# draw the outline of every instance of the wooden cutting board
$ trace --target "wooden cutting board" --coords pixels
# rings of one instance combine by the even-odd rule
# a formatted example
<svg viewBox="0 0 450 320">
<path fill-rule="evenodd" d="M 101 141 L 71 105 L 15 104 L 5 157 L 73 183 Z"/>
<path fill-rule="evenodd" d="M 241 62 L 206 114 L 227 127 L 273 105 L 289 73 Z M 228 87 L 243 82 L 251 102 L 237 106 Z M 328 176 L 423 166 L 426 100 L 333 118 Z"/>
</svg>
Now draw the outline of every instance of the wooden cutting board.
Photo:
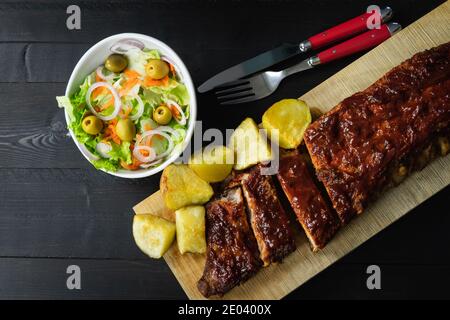
<svg viewBox="0 0 450 320">
<path fill-rule="evenodd" d="M 316 253 L 312 253 L 305 235 L 301 232 L 298 224 L 296 236 L 297 250 L 285 259 L 283 263 L 265 268 L 244 284 L 232 290 L 221 299 L 280 299 L 332 264 L 401 217 L 428 198 L 450 184 L 450 155 L 434 161 L 422 171 L 413 174 L 399 186 L 386 192 L 361 215 L 340 231 L 323 251 Z M 443 43 L 450 41 L 450 2 L 448 1 L 394 36 L 301 97 L 311 107 L 316 107 L 325 112 L 331 109 L 342 100 L 356 92 L 363 90 L 392 68 L 416 53 Z M 204 255 L 180 254 L 175 243 L 163 257 L 190 299 L 204 299 L 195 286 L 202 274 L 205 260 Z M 165 207 L 159 190 L 133 208 L 136 214 L 151 213 L 174 221 L 174 213 Z"/>
</svg>

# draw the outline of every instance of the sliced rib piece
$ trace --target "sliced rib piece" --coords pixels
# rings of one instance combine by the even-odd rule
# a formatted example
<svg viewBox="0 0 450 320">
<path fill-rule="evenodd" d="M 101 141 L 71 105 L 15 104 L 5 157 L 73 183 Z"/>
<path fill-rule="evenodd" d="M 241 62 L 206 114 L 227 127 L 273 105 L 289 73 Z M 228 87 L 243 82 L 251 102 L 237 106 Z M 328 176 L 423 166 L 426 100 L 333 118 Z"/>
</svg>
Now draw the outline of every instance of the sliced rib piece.
<svg viewBox="0 0 450 320">
<path fill-rule="evenodd" d="M 364 91 L 357 93 L 343 101 L 329 112 L 310 125 L 305 134 L 304 139 L 319 179 L 325 186 L 335 209 L 343 223 L 347 222 L 356 214 L 361 213 L 370 201 L 387 186 L 391 184 L 393 172 L 403 163 L 418 163 L 410 159 L 420 156 L 423 152 L 427 153 L 428 146 L 432 146 L 439 137 L 448 135 L 450 120 L 450 42 L 417 54 L 393 69 Z M 421 168 L 417 164 L 410 168 Z"/>
<path fill-rule="evenodd" d="M 248 213 L 251 226 L 255 235 L 260 253 L 260 257 L 266 266 L 273 262 L 278 262 L 296 249 L 294 238 L 290 226 L 289 219 L 282 206 L 278 198 L 271 176 L 261 174 L 262 165 L 256 165 L 247 172 L 240 176 L 242 188 L 247 205 Z"/>
<path fill-rule="evenodd" d="M 277 177 L 283 190 L 284 191 L 299 222 L 303 228 L 310 242 L 313 251 L 316 251 L 324 247 L 340 227 L 340 221 L 336 213 L 330 209 L 313 180 L 309 172 L 306 161 L 298 151 L 292 151 L 286 153 L 281 156 Z"/>
<path fill-rule="evenodd" d="M 222 295 L 249 278 L 259 270 L 262 266 L 256 241 L 248 223 L 241 189 L 239 187 L 226 190 L 220 195 L 211 201 L 206 205 L 206 226 L 207 248 L 205 269 L 202 277 L 198 282 L 198 290 L 206 297 L 214 295 Z"/>
</svg>

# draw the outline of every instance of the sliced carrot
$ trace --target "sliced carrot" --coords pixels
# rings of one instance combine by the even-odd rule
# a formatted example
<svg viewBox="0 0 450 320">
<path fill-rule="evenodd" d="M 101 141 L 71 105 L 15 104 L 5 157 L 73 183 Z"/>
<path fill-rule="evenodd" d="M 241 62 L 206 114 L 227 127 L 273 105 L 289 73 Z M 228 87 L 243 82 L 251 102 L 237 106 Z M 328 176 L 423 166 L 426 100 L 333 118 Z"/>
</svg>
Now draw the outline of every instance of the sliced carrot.
<svg viewBox="0 0 450 320">
<path fill-rule="evenodd" d="M 131 164 L 127 164 L 125 161 L 121 160 L 120 163 L 122 167 L 128 170 L 135 170 L 139 169 L 139 166 L 143 163 L 141 162 L 133 156 L 132 158 L 132 162 Z M 131 150 L 131 145 L 130 148 Z"/>
<path fill-rule="evenodd" d="M 114 105 L 114 97 L 111 97 L 106 103 L 100 106 L 98 106 L 97 111 L 98 112 L 104 111 L 105 110 Z"/>
<path fill-rule="evenodd" d="M 104 87 L 99 87 L 95 89 L 94 89 L 92 93 L 92 98 L 96 98 L 100 95 L 106 93 L 107 89 Z"/>
<path fill-rule="evenodd" d="M 120 163 L 123 168 L 129 170 L 138 170 L 141 163 L 136 159 L 134 157 L 133 160 L 132 164 L 128 164 L 124 161 L 122 159 Z"/>
<path fill-rule="evenodd" d="M 145 87 L 158 86 L 162 83 L 161 82 L 160 80 L 155 80 L 147 76 L 147 77 L 144 78 L 144 80 L 143 84 Z"/>
<path fill-rule="evenodd" d="M 172 64 L 168 63 L 169 64 L 169 68 L 171 72 L 174 77 L 176 76 L 176 70 L 174 66 Z"/>
<path fill-rule="evenodd" d="M 167 76 L 165 77 L 161 80 L 164 86 L 168 86 L 169 84 L 169 77 Z"/>
<path fill-rule="evenodd" d="M 145 142 L 145 145 L 149 147 L 153 146 L 152 145 L 152 137 L 148 138 L 147 138 Z"/>
<path fill-rule="evenodd" d="M 145 130 L 143 131 L 147 131 L 152 130 L 155 128 L 153 127 L 149 124 L 147 124 L 149 123 L 145 124 L 143 129 Z"/>
<path fill-rule="evenodd" d="M 115 134 L 112 138 L 113 141 L 117 144 L 121 144 L 121 142 L 120 138 L 116 135 Z"/>
<path fill-rule="evenodd" d="M 172 114 L 176 119 L 180 119 L 181 115 L 179 111 L 176 107 L 172 105 L 173 106 L 169 106 L 169 110 L 170 109 Z"/>
<path fill-rule="evenodd" d="M 122 96 L 127 94 L 132 88 L 140 82 L 141 81 L 137 78 L 132 78 L 123 84 L 121 89 L 119 90 L 119 94 Z"/>
<path fill-rule="evenodd" d="M 104 139 L 113 141 L 117 144 L 121 144 L 121 140 L 116 133 L 115 128 L 117 121 L 116 119 L 115 119 L 110 122 L 105 130 L 105 132 Z"/>
<path fill-rule="evenodd" d="M 133 108 L 129 106 L 128 105 L 126 109 L 125 107 L 125 111 L 123 107 L 120 111 L 120 115 L 124 118 L 127 118 L 130 114 Z"/>
<path fill-rule="evenodd" d="M 153 78 L 147 76 L 144 79 L 143 85 L 146 87 L 159 86 L 168 86 L 169 82 L 169 77 L 167 76 L 160 80 L 151 79 Z"/>
<path fill-rule="evenodd" d="M 137 71 L 129 69 L 127 69 L 124 71 L 124 75 L 129 79 L 133 79 L 138 78 L 141 76 Z"/>
</svg>

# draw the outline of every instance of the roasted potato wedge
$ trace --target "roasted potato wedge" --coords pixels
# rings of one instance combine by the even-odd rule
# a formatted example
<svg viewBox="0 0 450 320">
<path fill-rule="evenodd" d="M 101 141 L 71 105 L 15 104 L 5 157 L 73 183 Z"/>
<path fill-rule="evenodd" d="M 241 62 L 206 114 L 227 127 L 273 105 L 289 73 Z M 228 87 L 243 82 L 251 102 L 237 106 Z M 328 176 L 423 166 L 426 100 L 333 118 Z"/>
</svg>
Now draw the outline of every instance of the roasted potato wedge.
<svg viewBox="0 0 450 320">
<path fill-rule="evenodd" d="M 194 154 L 189 161 L 189 166 L 199 177 L 208 182 L 219 182 L 224 180 L 230 173 L 234 164 L 234 154 L 232 150 L 224 146 L 213 146 L 211 147 L 207 147 L 201 151 Z"/>
<path fill-rule="evenodd" d="M 267 131 L 269 137 L 272 137 L 276 129 L 277 130 L 280 147 L 287 149 L 293 149 L 298 147 L 302 141 L 304 132 L 311 122 L 311 114 L 309 109 L 305 102 L 297 99 L 284 99 L 272 105 L 264 114 L 262 118 L 262 125 Z"/>
<path fill-rule="evenodd" d="M 165 168 L 162 174 L 160 182 L 160 186 L 166 206 L 170 209 L 175 210 L 189 205 L 202 204 L 206 203 L 213 196 L 213 190 L 209 183 L 203 180 L 191 169 L 187 165 L 181 164 L 172 164 Z"/>
<path fill-rule="evenodd" d="M 174 223 L 151 214 L 139 214 L 134 216 L 133 223 L 133 236 L 138 247 L 151 258 L 160 258 L 170 247 L 175 237 L 176 228 Z"/>
<path fill-rule="evenodd" d="M 206 253 L 205 224 L 205 208 L 202 206 L 188 206 L 175 211 L 176 219 L 176 224 L 177 242 L 179 250 L 182 254 L 186 252 L 197 253 Z"/>
<path fill-rule="evenodd" d="M 237 170 L 242 170 L 261 162 L 266 162 L 271 160 L 271 149 L 267 142 L 266 137 L 261 134 L 258 127 L 252 118 L 246 118 L 233 133 L 230 140 L 230 147 L 235 153 L 235 163 L 234 168 Z"/>
</svg>

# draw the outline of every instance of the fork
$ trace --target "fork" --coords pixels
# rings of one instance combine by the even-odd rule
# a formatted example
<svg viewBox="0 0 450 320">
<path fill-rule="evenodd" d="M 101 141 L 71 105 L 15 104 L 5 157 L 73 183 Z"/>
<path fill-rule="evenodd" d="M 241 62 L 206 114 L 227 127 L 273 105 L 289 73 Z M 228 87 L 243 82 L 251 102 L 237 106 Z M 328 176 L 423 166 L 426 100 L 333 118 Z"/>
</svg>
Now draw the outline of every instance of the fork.
<svg viewBox="0 0 450 320">
<path fill-rule="evenodd" d="M 216 94 L 220 104 L 225 105 L 238 104 L 261 99 L 270 95 L 276 90 L 283 79 L 293 74 L 310 69 L 319 65 L 327 63 L 376 46 L 381 43 L 400 30 L 401 26 L 396 22 L 382 25 L 379 29 L 373 29 L 332 47 L 295 65 L 280 71 L 268 71 L 260 73 L 252 77 L 227 83 L 220 87 Z"/>
</svg>

